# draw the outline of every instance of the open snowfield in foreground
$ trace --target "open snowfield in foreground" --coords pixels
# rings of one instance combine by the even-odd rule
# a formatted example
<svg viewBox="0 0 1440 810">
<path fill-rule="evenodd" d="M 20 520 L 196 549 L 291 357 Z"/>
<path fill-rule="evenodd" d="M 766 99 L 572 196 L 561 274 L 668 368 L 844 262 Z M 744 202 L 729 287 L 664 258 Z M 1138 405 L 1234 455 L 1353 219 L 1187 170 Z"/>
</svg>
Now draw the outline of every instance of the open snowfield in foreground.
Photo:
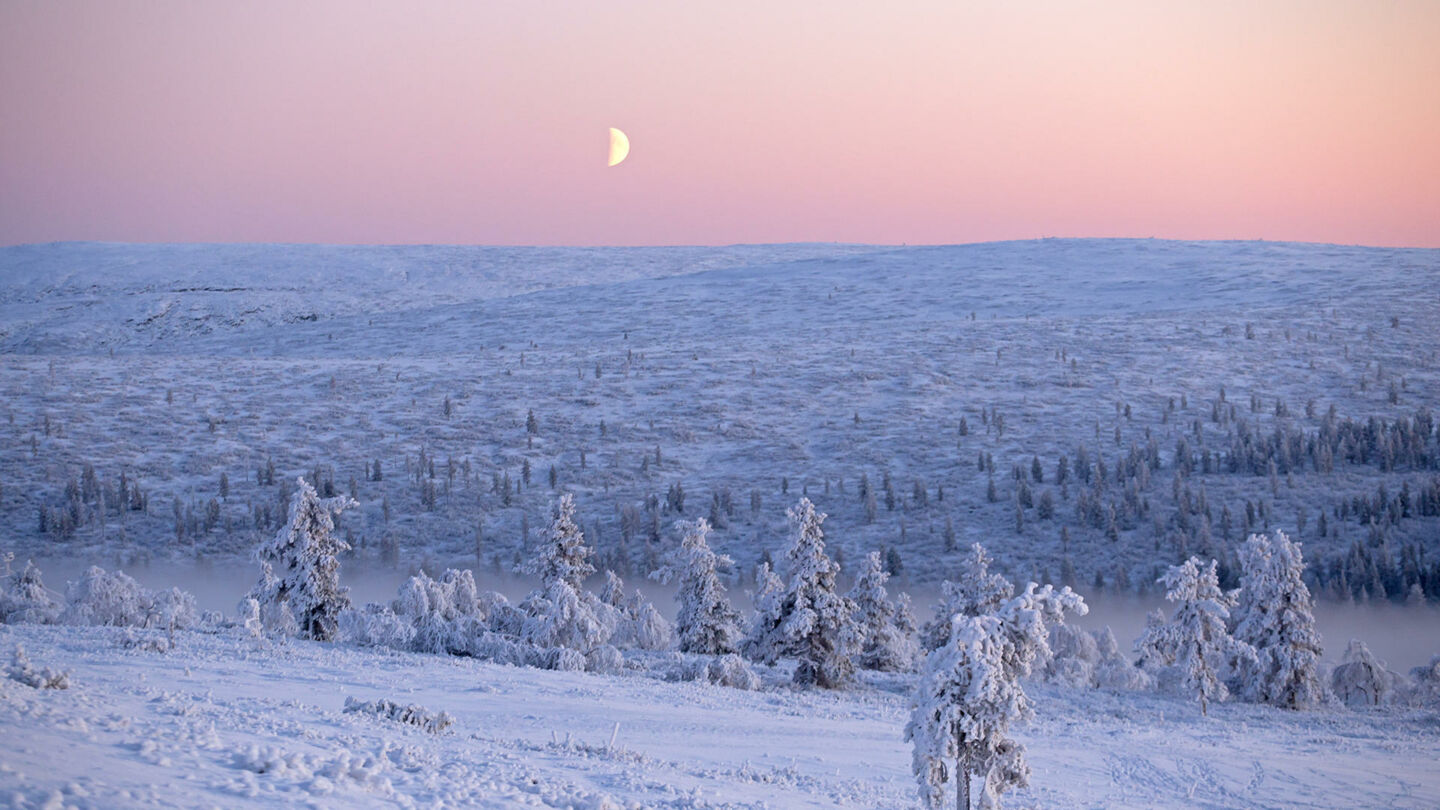
<svg viewBox="0 0 1440 810">
<path fill-rule="evenodd" d="M 301 642 L 258 642 L 232 634 L 177 633 L 175 650 L 161 653 L 144 648 L 162 635 L 102 628 L 27 626 L 0 627 L 0 649 L 6 660 L 19 643 L 35 665 L 70 671 L 69 690 L 40 690 L 0 678 L 0 804 L 15 807 L 574 807 L 917 807 L 908 746 L 901 738 L 912 681 L 907 677 L 867 675 L 864 684 L 839 693 L 808 693 L 777 685 L 785 673 L 768 673 L 764 692 L 656 680 L 638 672 L 616 677 L 518 668 L 467 659 Z M 1031 684 L 1038 716 L 1017 735 L 1030 748 L 1032 787 L 1005 797 L 1005 807 L 1434 808 L 1440 792 L 1440 716 L 1434 712 L 1395 708 L 1293 712 L 1249 704 L 1220 704 L 1202 718 L 1196 704 L 1175 698 Z M 369 701 L 385 698 L 451 714 L 455 723 L 440 735 L 369 715 L 342 713 L 347 696 Z"/>
</svg>

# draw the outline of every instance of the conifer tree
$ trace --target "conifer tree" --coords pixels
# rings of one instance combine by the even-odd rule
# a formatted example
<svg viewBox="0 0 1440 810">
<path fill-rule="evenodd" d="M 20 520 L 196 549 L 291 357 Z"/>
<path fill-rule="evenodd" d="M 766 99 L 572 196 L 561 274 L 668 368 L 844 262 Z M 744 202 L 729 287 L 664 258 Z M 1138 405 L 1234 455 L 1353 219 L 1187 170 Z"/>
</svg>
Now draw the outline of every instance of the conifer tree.
<svg viewBox="0 0 1440 810">
<path fill-rule="evenodd" d="M 825 517 L 803 496 L 795 507 L 786 512 L 792 526 L 792 544 L 787 554 L 789 566 L 786 588 L 779 601 L 775 625 L 756 643 L 762 660 L 771 663 L 780 656 L 795 656 L 798 661 L 793 680 L 799 685 L 838 688 L 848 684 L 854 669 L 853 655 L 859 634 L 853 620 L 854 604 L 834 590 L 838 567 L 826 553 L 821 525 Z"/>
<path fill-rule="evenodd" d="M 293 618 L 299 637 L 323 641 L 335 639 L 339 613 L 350 606 L 348 589 L 340 586 L 338 554 L 351 548 L 348 544 L 333 535 L 335 515 L 357 503 L 344 495 L 322 499 L 308 482 L 299 476 L 289 507 L 288 520 L 274 538 L 257 549 L 256 556 L 262 567 L 261 580 L 249 594 L 263 608 L 287 610 Z"/>
<path fill-rule="evenodd" d="M 675 625 L 681 652 L 714 655 L 735 654 L 741 641 L 739 615 L 731 605 L 717 574 L 717 567 L 732 565 L 731 557 L 715 554 L 708 545 L 709 523 L 703 518 L 690 521 L 677 521 L 675 527 L 682 535 L 681 545 L 670 554 L 666 565 L 651 576 L 664 583 L 678 579 L 679 587 L 677 597 L 679 609 Z"/>
<path fill-rule="evenodd" d="M 908 606 L 902 602 L 892 602 L 885 586 L 890 575 L 884 570 L 879 551 L 868 554 L 862 570 L 848 596 L 855 605 L 855 617 L 863 639 L 858 661 L 862 668 L 884 671 L 909 671 L 914 665 L 918 651 L 913 620 L 908 614 Z"/>
<path fill-rule="evenodd" d="M 977 616 L 995 612 L 1002 604 L 1014 595 L 1014 585 L 1003 576 L 991 573 L 989 569 L 992 560 L 981 544 L 975 542 L 961 561 L 959 578 L 942 582 L 942 599 L 935 618 L 923 627 L 921 633 L 921 646 L 926 653 L 946 644 L 951 624 L 950 617 L 958 613 L 968 616 Z"/>
<path fill-rule="evenodd" d="M 1214 559 L 1206 565 L 1194 556 L 1181 565 L 1171 566 L 1162 580 L 1167 588 L 1166 598 L 1177 606 L 1167 622 L 1147 621 L 1146 631 L 1135 643 L 1143 661 L 1177 667 L 1182 688 L 1196 695 L 1205 715 L 1209 701 L 1222 701 L 1230 694 L 1218 674 L 1228 662 L 1253 657 L 1253 650 L 1227 633 L 1226 622 L 1234 600 L 1220 589 Z"/>
<path fill-rule="evenodd" d="M 1298 709 L 1316 705 L 1324 699 L 1324 687 L 1318 672 L 1321 653 L 1321 638 L 1315 627 L 1312 597 L 1302 578 L 1305 566 L 1300 545 L 1277 529 L 1272 535 L 1252 535 L 1239 550 L 1241 569 L 1239 600 L 1235 615 L 1234 636 L 1255 649 L 1256 659 L 1253 671 L 1241 670 L 1243 693 L 1246 697 L 1286 708 Z"/>
</svg>

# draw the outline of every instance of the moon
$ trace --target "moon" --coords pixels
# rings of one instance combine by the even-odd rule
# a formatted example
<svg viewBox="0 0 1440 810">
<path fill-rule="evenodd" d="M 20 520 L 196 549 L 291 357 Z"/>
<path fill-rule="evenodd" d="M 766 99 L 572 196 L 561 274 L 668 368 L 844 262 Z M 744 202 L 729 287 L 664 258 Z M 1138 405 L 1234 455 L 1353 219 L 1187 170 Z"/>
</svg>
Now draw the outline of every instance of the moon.
<svg viewBox="0 0 1440 810">
<path fill-rule="evenodd" d="M 609 153 L 607 166 L 612 167 L 625 160 L 629 152 L 629 140 L 625 133 L 618 129 L 611 127 L 609 131 Z"/>
</svg>

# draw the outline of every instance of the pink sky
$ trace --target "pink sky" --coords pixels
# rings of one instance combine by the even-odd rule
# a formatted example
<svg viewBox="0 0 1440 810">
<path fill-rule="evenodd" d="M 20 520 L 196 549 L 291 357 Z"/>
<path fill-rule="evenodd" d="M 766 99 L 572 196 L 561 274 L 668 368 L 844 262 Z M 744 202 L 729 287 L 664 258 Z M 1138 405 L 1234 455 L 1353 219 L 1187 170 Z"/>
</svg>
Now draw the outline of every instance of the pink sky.
<svg viewBox="0 0 1440 810">
<path fill-rule="evenodd" d="M 813 241 L 944 243 L 1047 236 L 1142 236 L 1440 246 L 1440 2 L 1298 0 L 1235 2 L 1004 2 L 558 1 L 421 3 L 0 0 L 0 244 L 62 240 L 549 244 L 654 244 Z M 607 127 L 627 131 L 633 148 L 625 164 L 606 168 Z"/>
</svg>

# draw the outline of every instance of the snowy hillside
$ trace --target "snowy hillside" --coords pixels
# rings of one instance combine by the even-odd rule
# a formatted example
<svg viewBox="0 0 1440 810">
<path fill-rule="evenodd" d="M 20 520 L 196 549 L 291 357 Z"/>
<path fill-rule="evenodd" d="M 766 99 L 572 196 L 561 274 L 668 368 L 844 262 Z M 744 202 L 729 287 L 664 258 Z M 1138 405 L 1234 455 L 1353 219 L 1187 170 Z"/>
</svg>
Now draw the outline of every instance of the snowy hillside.
<svg viewBox="0 0 1440 810">
<path fill-rule="evenodd" d="M 1148 588 L 1165 565 L 1198 551 L 1221 558 L 1248 530 L 1283 527 L 1306 542 L 1323 593 L 1403 598 L 1413 586 L 1440 598 L 1438 439 L 1427 414 L 1440 397 L 1440 252 L 1266 243 L 1185 243 L 1143 240 L 1052 240 L 945 247 L 784 246 L 608 249 L 47 244 L 0 249 L 0 395 L 0 522 L 17 551 L 141 563 L 152 558 L 244 556 L 278 521 L 280 487 L 297 473 L 317 474 L 363 504 L 344 524 L 359 557 L 392 568 L 453 562 L 509 570 L 559 490 L 575 491 L 584 528 L 613 568 L 644 572 L 675 539 L 665 530 L 677 516 L 711 515 L 718 545 L 748 570 L 764 550 L 777 550 L 785 508 L 803 491 L 830 515 L 832 543 L 848 558 L 891 547 L 915 583 L 942 579 L 952 550 L 982 539 L 1010 573 L 1123 591 Z M 873 508 L 860 496 L 863 482 L 878 492 Z"/>
</svg>

